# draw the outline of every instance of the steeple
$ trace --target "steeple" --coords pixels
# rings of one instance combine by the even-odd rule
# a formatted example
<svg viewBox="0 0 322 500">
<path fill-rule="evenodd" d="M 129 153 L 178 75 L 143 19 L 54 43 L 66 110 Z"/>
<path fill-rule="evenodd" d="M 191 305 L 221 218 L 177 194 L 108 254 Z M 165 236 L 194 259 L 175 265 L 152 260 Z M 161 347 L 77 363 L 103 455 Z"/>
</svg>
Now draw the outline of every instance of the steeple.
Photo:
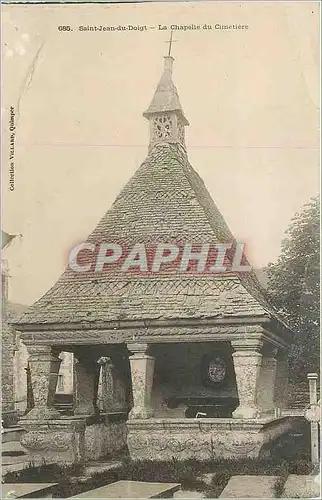
<svg viewBox="0 0 322 500">
<path fill-rule="evenodd" d="M 174 59 L 171 55 L 164 56 L 164 70 L 158 85 L 151 103 L 147 111 L 142 115 L 150 121 L 150 147 L 157 143 L 163 142 L 174 143 L 179 143 L 185 147 L 185 133 L 184 129 L 189 123 L 185 116 L 179 100 L 178 92 L 172 80 L 172 70 Z"/>
</svg>

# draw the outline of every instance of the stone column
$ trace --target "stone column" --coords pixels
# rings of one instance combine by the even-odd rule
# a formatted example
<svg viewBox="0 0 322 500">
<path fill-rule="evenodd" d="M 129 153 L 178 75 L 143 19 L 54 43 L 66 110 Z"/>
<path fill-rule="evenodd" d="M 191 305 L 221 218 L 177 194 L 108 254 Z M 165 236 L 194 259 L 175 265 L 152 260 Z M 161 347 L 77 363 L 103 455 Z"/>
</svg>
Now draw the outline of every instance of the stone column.
<svg viewBox="0 0 322 500">
<path fill-rule="evenodd" d="M 233 417 L 247 419 L 257 418 L 260 415 L 257 407 L 257 391 L 259 379 L 262 356 L 261 351 L 263 343 L 260 339 L 242 339 L 240 340 L 231 342 L 234 349 L 233 358 L 234 367 L 236 378 L 237 388 L 239 400 L 239 405 L 233 413 Z"/>
<path fill-rule="evenodd" d="M 75 379 L 74 388 L 74 395 L 75 399 L 74 404 L 74 415 L 93 415 L 96 411 L 97 388 L 98 380 L 98 374 L 100 367 L 95 361 L 84 354 L 79 355 L 75 353 L 74 362 L 74 375 Z"/>
<path fill-rule="evenodd" d="M 275 407 L 274 397 L 275 393 L 275 382 L 277 365 L 277 361 L 276 357 L 278 350 L 277 348 L 269 344 L 265 344 L 263 349 L 262 364 L 261 363 L 259 382 L 257 394 L 257 398 L 258 406 L 260 410 L 265 412 L 270 411 L 274 411 Z"/>
<path fill-rule="evenodd" d="M 131 376 L 132 382 L 133 403 L 133 407 L 129 415 L 129 419 L 144 419 L 152 417 L 153 413 L 151 406 L 151 395 L 153 382 L 153 378 L 155 358 L 149 355 L 148 354 L 148 344 L 128 344 L 129 351 L 133 353 L 130 357 Z"/>
<path fill-rule="evenodd" d="M 34 401 L 34 408 L 28 413 L 27 418 L 29 419 L 38 419 L 42 420 L 47 419 L 55 419 L 60 417 L 59 412 L 53 408 L 54 399 L 61 360 L 58 358 L 59 352 L 50 346 L 37 345 L 35 346 L 28 346 L 30 374 Z"/>
<path fill-rule="evenodd" d="M 288 408 L 289 394 L 289 372 L 287 352 L 283 349 L 279 349 L 277 355 L 277 362 L 275 382 L 275 387 L 274 402 L 276 407 L 282 409 Z"/>
</svg>

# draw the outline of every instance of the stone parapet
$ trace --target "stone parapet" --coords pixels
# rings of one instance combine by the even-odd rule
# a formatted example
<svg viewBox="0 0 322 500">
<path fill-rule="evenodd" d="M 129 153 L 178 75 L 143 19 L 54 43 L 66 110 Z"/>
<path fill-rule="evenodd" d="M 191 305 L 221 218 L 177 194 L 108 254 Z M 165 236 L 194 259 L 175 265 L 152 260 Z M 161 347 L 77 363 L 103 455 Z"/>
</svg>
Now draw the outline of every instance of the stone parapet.
<svg viewBox="0 0 322 500">
<path fill-rule="evenodd" d="M 74 463 L 81 462 L 85 456 L 85 420 L 77 419 L 48 419 L 44 420 L 24 419 L 19 422 L 21 426 L 26 431 L 21 438 L 20 443 L 28 452 L 31 461 L 37 461 L 45 460 L 49 462 L 55 462 Z"/>
<path fill-rule="evenodd" d="M 132 459 L 170 460 L 174 457 L 179 460 L 183 460 L 192 458 L 201 460 L 214 459 L 229 459 L 256 458 L 266 453 L 268 443 L 292 428 L 292 419 L 288 418 L 274 419 L 269 418 L 252 420 L 248 419 L 159 419 L 152 418 L 145 420 L 131 420 L 127 422 L 128 435 L 127 439 L 129 451 Z"/>
<path fill-rule="evenodd" d="M 86 417 L 71 417 L 52 420 L 42 420 L 24 419 L 20 421 L 20 425 L 25 431 L 20 440 L 21 445 L 27 450 L 30 460 L 36 463 L 43 461 L 52 462 L 74 463 L 98 459 L 121 450 L 126 446 L 126 414 L 103 414 L 96 422 L 88 423 Z"/>
</svg>

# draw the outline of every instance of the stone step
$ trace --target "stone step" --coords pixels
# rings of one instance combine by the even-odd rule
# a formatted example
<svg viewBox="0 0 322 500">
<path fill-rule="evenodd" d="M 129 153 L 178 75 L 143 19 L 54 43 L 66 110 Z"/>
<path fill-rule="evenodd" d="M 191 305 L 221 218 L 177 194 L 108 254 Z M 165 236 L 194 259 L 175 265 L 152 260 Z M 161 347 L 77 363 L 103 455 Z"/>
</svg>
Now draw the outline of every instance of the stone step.
<svg viewBox="0 0 322 500">
<path fill-rule="evenodd" d="M 3 498 L 52 498 L 52 493 L 58 483 L 7 483 L 2 485 L 2 490 Z"/>
<path fill-rule="evenodd" d="M 6 443 L 12 441 L 19 441 L 21 436 L 24 432 L 23 428 L 22 428 L 18 426 L 13 426 L 8 428 L 2 429 L 2 443 Z"/>
<path fill-rule="evenodd" d="M 5 456 L 10 456 L 27 455 L 26 449 L 22 447 L 22 446 L 19 441 L 9 441 L 11 442 L 7 442 L 3 443 L 2 448 L 2 455 Z"/>
<path fill-rule="evenodd" d="M 176 483 L 157 483 L 137 481 L 131 481 L 121 480 L 123 481 L 118 481 L 105 486 L 82 493 L 70 498 L 95 499 L 137 499 L 160 498 L 171 498 L 175 492 L 180 489 L 180 484 Z"/>
</svg>

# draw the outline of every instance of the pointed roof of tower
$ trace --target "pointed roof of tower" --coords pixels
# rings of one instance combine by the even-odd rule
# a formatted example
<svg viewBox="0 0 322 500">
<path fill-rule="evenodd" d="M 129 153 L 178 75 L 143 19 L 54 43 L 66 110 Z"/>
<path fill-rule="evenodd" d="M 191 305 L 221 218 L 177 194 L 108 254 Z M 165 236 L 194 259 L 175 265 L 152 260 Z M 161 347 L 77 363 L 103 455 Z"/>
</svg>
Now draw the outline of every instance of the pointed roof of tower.
<svg viewBox="0 0 322 500">
<path fill-rule="evenodd" d="M 172 56 L 164 56 L 164 70 L 151 103 L 147 111 L 143 113 L 143 116 L 147 118 L 153 114 L 168 112 L 177 112 L 181 115 L 184 125 L 189 125 L 189 123 L 185 116 L 179 99 L 178 92 L 172 80 L 172 71 L 174 59 Z"/>
</svg>

